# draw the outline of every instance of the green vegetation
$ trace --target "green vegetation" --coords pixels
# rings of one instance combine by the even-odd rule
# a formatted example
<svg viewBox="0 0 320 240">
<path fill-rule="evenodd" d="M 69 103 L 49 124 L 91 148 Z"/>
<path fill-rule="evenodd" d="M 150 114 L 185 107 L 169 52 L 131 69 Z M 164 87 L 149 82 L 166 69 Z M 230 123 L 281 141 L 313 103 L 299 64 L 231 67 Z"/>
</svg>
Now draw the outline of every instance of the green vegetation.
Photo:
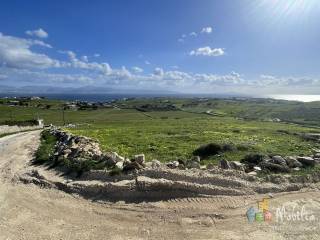
<svg viewBox="0 0 320 240">
<path fill-rule="evenodd" d="M 0 105 L 0 121 L 10 120 L 26 120 L 38 116 L 44 119 L 46 124 L 62 125 L 64 119 L 66 123 L 76 124 L 76 128 L 69 129 L 73 134 L 88 136 L 99 140 L 104 151 L 115 151 L 124 156 L 128 157 L 140 153 L 145 153 L 147 160 L 156 159 L 163 161 L 179 159 L 188 159 L 199 146 L 212 143 L 221 146 L 229 146 L 233 149 L 219 151 L 219 154 L 205 156 L 204 162 L 215 162 L 222 158 L 229 160 L 239 160 L 249 153 L 291 155 L 310 154 L 312 148 L 319 147 L 319 144 L 303 138 L 296 133 L 319 133 L 320 131 L 315 125 L 319 125 L 320 111 L 320 103 L 305 103 L 282 101 L 266 99 L 240 100 L 230 99 L 226 100 L 218 99 L 198 99 L 157 98 L 153 99 L 131 99 L 112 102 L 109 107 L 86 110 L 62 110 L 66 102 L 43 100 L 30 101 L 27 106 L 14 106 Z M 276 118 L 280 118 L 283 122 L 277 122 Z M 49 104 L 50 108 L 44 107 Z"/>
<path fill-rule="evenodd" d="M 51 159 L 56 141 L 57 141 L 56 137 L 50 134 L 49 131 L 43 131 L 41 135 L 41 141 L 40 146 L 36 152 L 34 162 L 36 164 L 41 164 L 48 163 Z"/>
<path fill-rule="evenodd" d="M 0 122 L 0 125 L 4 125 L 13 126 L 17 125 L 18 126 L 31 126 L 38 125 L 38 122 L 36 120 L 32 119 L 30 120 L 18 120 L 20 121 L 14 120 L 7 120 L 3 122 Z"/>
</svg>

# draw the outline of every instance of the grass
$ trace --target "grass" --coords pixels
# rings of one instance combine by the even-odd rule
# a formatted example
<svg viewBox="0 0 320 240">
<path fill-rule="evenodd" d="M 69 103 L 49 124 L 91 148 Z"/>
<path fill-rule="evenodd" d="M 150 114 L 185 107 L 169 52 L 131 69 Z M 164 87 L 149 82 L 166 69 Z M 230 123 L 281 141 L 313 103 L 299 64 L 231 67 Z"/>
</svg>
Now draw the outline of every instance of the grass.
<svg viewBox="0 0 320 240">
<path fill-rule="evenodd" d="M 145 153 L 147 160 L 157 159 L 161 161 L 169 161 L 177 159 L 187 159 L 191 157 L 194 150 L 204 144 L 212 143 L 223 144 L 231 144 L 237 147 L 237 151 L 222 152 L 220 155 L 210 156 L 204 160 L 204 163 L 215 162 L 222 158 L 229 160 L 239 160 L 249 153 L 254 153 L 288 155 L 307 155 L 311 153 L 312 148 L 320 148 L 319 144 L 302 139 L 292 133 L 320 132 L 318 128 L 305 126 L 319 124 L 320 112 L 320 103 L 304 103 L 270 100 L 230 100 L 212 99 L 208 100 L 171 98 L 167 99 L 156 98 L 158 99 L 135 99 L 127 101 L 118 101 L 113 103 L 118 108 L 100 108 L 96 110 L 85 110 L 81 111 L 67 110 L 64 113 L 66 123 L 77 124 L 77 128 L 69 129 L 73 134 L 88 136 L 99 140 L 103 151 L 115 151 L 124 156 L 129 157 L 136 154 Z M 0 122 L 11 120 L 20 121 L 40 117 L 44 119 L 46 124 L 63 125 L 62 112 L 62 101 L 43 101 L 39 100 L 30 102 L 29 106 L 18 106 L 12 107 L 0 104 Z M 298 122 L 299 124 L 280 123 L 265 121 L 276 117 L 292 122 Z M 174 105 L 176 111 L 165 111 L 161 104 L 165 106 Z M 149 103 L 147 112 L 136 111 L 136 109 Z M 51 105 L 49 109 L 42 107 L 45 105 Z M 44 153 L 50 151 L 43 149 Z"/>
<path fill-rule="evenodd" d="M 56 143 L 57 140 L 56 137 L 50 134 L 49 131 L 45 130 L 41 133 L 41 142 L 39 147 L 35 154 L 34 164 L 43 164 L 49 162 L 53 153 L 54 147 Z"/>
<path fill-rule="evenodd" d="M 97 124 L 89 126 L 85 126 L 75 129 L 70 129 L 71 133 L 92 137 L 98 139 L 104 151 L 115 151 L 124 156 L 129 157 L 135 154 L 145 153 L 148 160 L 155 159 L 162 161 L 169 161 L 177 159 L 186 159 L 191 157 L 194 150 L 201 145 L 209 143 L 228 144 L 233 144 L 240 150 L 222 153 L 220 157 L 216 156 L 210 157 L 205 160 L 208 162 L 215 162 L 221 158 L 229 160 L 240 160 L 249 152 L 258 152 L 264 154 L 297 155 L 304 154 L 310 154 L 315 144 L 304 140 L 297 136 L 290 134 L 280 132 L 277 130 L 284 130 L 290 133 L 299 132 L 310 132 L 314 130 L 310 128 L 302 127 L 290 124 L 267 122 L 240 120 L 228 117 L 216 117 L 180 112 L 150 112 L 148 113 L 152 118 L 146 117 L 140 118 L 139 113 L 132 114 L 130 118 L 125 117 L 116 121 L 109 121 L 102 124 Z"/>
</svg>

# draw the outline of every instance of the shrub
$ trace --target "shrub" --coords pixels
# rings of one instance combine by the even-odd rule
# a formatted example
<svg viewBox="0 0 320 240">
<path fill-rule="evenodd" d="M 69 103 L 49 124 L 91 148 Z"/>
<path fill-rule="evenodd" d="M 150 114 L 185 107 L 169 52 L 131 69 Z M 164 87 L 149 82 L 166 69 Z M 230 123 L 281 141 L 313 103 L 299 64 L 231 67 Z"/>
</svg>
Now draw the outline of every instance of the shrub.
<svg viewBox="0 0 320 240">
<path fill-rule="evenodd" d="M 251 153 L 247 155 L 240 161 L 242 162 L 250 164 L 254 164 L 256 165 L 263 161 L 263 160 L 265 157 L 265 155 L 257 153 Z"/>
<path fill-rule="evenodd" d="M 231 144 L 224 144 L 222 147 L 223 152 L 233 151 L 237 151 L 237 147 Z"/>
<path fill-rule="evenodd" d="M 50 133 L 49 131 L 43 131 L 41 134 L 41 141 L 40 145 L 35 154 L 35 157 L 33 162 L 36 164 L 42 164 L 51 160 L 54 149 L 55 144 L 57 140 L 57 138 L 51 134 Z"/>
<path fill-rule="evenodd" d="M 203 158 L 207 157 L 221 153 L 223 150 L 222 146 L 220 144 L 214 143 L 208 143 L 210 144 L 203 145 L 198 148 L 197 149 L 193 151 L 193 155 L 197 156 L 201 156 L 199 157 Z"/>
</svg>

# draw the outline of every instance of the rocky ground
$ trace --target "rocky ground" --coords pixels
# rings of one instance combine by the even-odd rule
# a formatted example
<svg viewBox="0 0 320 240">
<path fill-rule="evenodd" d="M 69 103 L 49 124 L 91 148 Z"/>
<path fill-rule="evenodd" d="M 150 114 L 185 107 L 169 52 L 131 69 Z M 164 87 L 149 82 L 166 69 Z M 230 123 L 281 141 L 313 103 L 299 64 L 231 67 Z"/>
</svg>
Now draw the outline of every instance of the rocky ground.
<svg viewBox="0 0 320 240">
<path fill-rule="evenodd" d="M 32 156 L 39 144 L 39 131 L 8 136 L 0 139 L 0 240 L 5 239 L 319 239 L 320 229 L 320 197 L 316 175 L 310 178 L 294 179 L 287 177 L 272 179 L 268 182 L 262 183 L 253 176 L 233 170 L 214 169 L 203 171 L 199 169 L 183 170 L 167 168 L 159 170 L 147 167 L 140 170 L 139 175 L 135 172 L 111 178 L 100 171 L 95 171 L 82 175 L 80 179 L 65 176 L 55 170 L 42 166 L 31 165 Z M 269 210 L 273 215 L 271 222 L 248 222 L 246 215 L 248 208 L 256 204 L 264 198 L 269 198 Z M 155 198 L 151 197 L 160 189 L 160 194 Z M 122 201 L 121 196 L 126 202 Z"/>
</svg>

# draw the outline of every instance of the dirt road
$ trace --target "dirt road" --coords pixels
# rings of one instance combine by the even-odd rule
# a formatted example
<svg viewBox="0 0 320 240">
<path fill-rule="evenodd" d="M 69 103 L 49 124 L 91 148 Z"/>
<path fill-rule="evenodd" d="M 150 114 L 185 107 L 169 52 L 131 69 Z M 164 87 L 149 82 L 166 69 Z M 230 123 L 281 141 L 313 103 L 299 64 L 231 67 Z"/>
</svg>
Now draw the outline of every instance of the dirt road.
<svg viewBox="0 0 320 240">
<path fill-rule="evenodd" d="M 94 202 L 53 189 L 46 189 L 30 184 L 23 184 L 17 180 L 17 176 L 29 167 L 32 156 L 39 143 L 39 131 L 22 133 L 0 138 L 0 240 L 37 239 L 137 239 L 272 239 L 319 239 L 320 233 L 320 192 L 308 190 L 302 192 L 275 194 L 269 204 L 273 219 L 269 222 L 260 222 L 248 223 L 246 216 L 247 209 L 251 206 L 255 206 L 265 196 L 259 195 L 247 197 L 226 197 L 173 199 L 169 201 L 165 201 L 134 204 Z"/>
</svg>

